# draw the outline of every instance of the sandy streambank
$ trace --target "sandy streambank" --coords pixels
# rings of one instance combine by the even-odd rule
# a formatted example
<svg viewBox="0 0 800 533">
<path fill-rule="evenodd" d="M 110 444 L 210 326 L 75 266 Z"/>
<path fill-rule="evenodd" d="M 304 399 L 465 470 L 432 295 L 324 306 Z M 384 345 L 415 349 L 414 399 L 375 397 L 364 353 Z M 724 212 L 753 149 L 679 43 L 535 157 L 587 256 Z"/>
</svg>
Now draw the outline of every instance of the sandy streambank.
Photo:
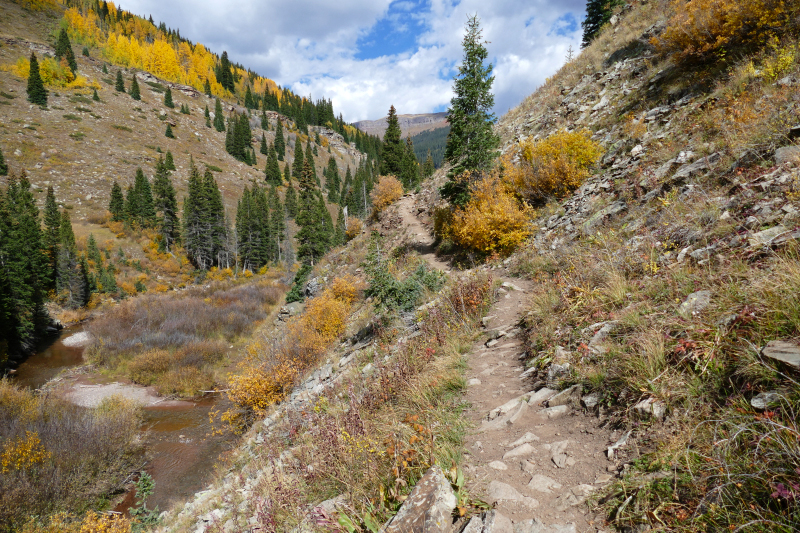
<svg viewBox="0 0 800 533">
<path fill-rule="evenodd" d="M 73 403 L 82 407 L 95 408 L 106 398 L 113 396 L 121 397 L 135 402 L 145 407 L 150 407 L 156 405 L 167 407 L 192 406 L 191 402 L 167 399 L 158 395 L 153 388 L 115 382 L 109 383 L 90 383 L 81 378 L 67 385 L 63 390 L 64 398 Z"/>
</svg>

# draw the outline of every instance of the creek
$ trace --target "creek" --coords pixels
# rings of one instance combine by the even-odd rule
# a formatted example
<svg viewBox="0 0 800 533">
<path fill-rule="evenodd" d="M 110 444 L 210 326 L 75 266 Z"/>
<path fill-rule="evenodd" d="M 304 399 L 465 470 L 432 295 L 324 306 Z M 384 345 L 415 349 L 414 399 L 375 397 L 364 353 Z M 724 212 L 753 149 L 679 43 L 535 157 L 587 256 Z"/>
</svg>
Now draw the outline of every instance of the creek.
<svg viewBox="0 0 800 533">
<path fill-rule="evenodd" d="M 148 388 L 117 382 L 95 372 L 67 372 L 83 365 L 83 347 L 70 346 L 69 338 L 84 331 L 82 325 L 65 328 L 56 338 L 52 338 L 18 367 L 14 379 L 18 385 L 34 389 L 52 385 L 54 379 L 59 381 L 55 388 L 64 392 L 66 398 L 80 405 L 92 404 L 90 395 L 107 390 L 119 390 L 126 396 L 144 400 L 142 432 L 145 440 L 147 463 L 143 469 L 152 476 L 155 482 L 154 493 L 147 499 L 147 506 L 150 510 L 158 506 L 160 511 L 168 510 L 174 505 L 186 501 L 210 482 L 217 459 L 234 444 L 230 437 L 214 434 L 209 418 L 210 411 L 221 407 L 222 400 L 213 396 L 191 401 L 165 401 L 156 397 L 155 392 Z M 125 512 L 135 504 L 133 491 L 129 491 L 121 502 L 116 505 L 115 511 Z M 66 371 L 66 377 L 60 379 L 59 374 Z"/>
</svg>

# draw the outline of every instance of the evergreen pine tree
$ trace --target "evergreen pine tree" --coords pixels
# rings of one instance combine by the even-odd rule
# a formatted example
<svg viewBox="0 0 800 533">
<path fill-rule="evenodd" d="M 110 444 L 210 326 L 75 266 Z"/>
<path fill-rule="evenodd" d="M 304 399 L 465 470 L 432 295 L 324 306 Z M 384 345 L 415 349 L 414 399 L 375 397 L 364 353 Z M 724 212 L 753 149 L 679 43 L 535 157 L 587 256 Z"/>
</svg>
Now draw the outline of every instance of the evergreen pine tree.
<svg viewBox="0 0 800 533">
<path fill-rule="evenodd" d="M 99 102 L 100 100 L 96 87 L 93 90 L 92 100 L 95 101 Z"/>
<path fill-rule="evenodd" d="M 299 136 L 297 136 L 295 140 L 294 157 L 292 167 L 292 177 L 300 181 L 303 170 L 304 164 L 304 156 Z M 309 168 L 309 174 L 310 172 L 310 166 Z"/>
<path fill-rule="evenodd" d="M 126 202 L 126 209 L 131 222 L 136 222 L 141 227 L 150 227 L 154 225 L 157 220 L 154 201 L 150 183 L 140 167 L 137 168 L 133 187 L 128 192 L 128 198 Z"/>
<path fill-rule="evenodd" d="M 84 270 L 80 269 L 74 234 L 68 212 L 64 210 L 61 217 L 60 226 L 60 238 L 58 248 L 58 260 L 56 286 L 56 290 L 63 297 L 65 305 L 70 308 L 76 308 L 84 305 L 88 300 L 89 294 L 88 279 Z"/>
<path fill-rule="evenodd" d="M 343 183 L 341 192 L 339 196 L 341 205 L 346 205 L 346 198 L 350 191 L 353 185 L 352 180 L 352 176 L 351 171 L 349 165 L 346 170 L 345 178 Z"/>
<path fill-rule="evenodd" d="M 141 100 L 140 88 L 138 84 L 136 75 L 134 74 L 132 77 L 131 87 L 129 93 L 132 98 L 137 101 Z"/>
<path fill-rule="evenodd" d="M 204 175 L 204 180 L 203 189 L 207 199 L 209 223 L 209 231 L 207 235 L 210 247 L 209 252 L 210 257 L 213 264 L 220 265 L 225 254 L 227 241 L 227 230 L 225 218 L 224 206 L 221 193 L 211 171 L 206 167 Z"/>
<path fill-rule="evenodd" d="M 204 113 L 205 119 L 205 124 L 207 128 L 211 128 L 212 126 L 211 120 L 210 117 L 210 113 L 207 105 L 206 104 Z"/>
<path fill-rule="evenodd" d="M 164 249 L 169 252 L 172 248 L 180 239 L 180 225 L 178 217 L 178 210 L 175 190 L 171 181 L 168 168 L 165 161 L 160 158 L 157 162 L 153 185 L 154 206 L 157 213 L 160 213 L 158 220 L 158 225 L 162 238 Z"/>
<path fill-rule="evenodd" d="M 588 0 L 586 7 L 586 16 L 584 20 L 581 24 L 583 31 L 582 47 L 588 46 L 600 31 L 603 26 L 608 23 L 613 14 L 613 9 L 618 6 L 625 3 L 621 0 Z"/>
<path fill-rule="evenodd" d="M 233 75 L 231 71 L 231 65 L 227 55 L 227 51 L 223 51 L 219 66 L 220 74 L 217 78 L 222 87 L 231 93 L 235 93 L 235 87 Z"/>
<path fill-rule="evenodd" d="M 300 228 L 296 236 L 298 244 L 298 258 L 305 264 L 312 265 L 322 257 L 327 249 L 330 238 L 325 226 L 325 219 L 320 207 L 320 201 L 317 196 L 316 184 L 313 179 L 308 161 L 304 161 L 300 179 L 300 191 L 296 221 Z"/>
<path fill-rule="evenodd" d="M 309 165 L 311 169 L 312 177 L 317 185 L 320 186 L 320 181 L 318 175 L 317 177 L 315 160 L 311 148 L 311 143 L 310 138 L 306 146 L 305 156 L 305 160 L 309 162 Z"/>
<path fill-rule="evenodd" d="M 341 181 L 339 176 L 338 167 L 333 156 L 329 158 L 325 174 L 326 178 L 326 186 L 328 190 L 328 201 L 332 203 L 339 203 L 339 191 L 341 187 Z"/>
<path fill-rule="evenodd" d="M 103 263 L 103 259 L 99 249 L 97 245 L 96 239 L 94 237 L 91 232 L 87 241 L 87 256 L 89 260 L 93 262 L 95 266 L 101 266 Z"/>
<path fill-rule="evenodd" d="M 394 106 L 391 105 L 387 118 L 387 128 L 385 133 L 381 150 L 381 160 L 380 173 L 383 175 L 389 175 L 400 176 L 402 169 L 402 162 L 405 151 L 405 147 L 401 137 L 401 131 Z"/>
<path fill-rule="evenodd" d="M 104 63 L 102 69 L 103 74 L 109 74 L 106 63 L 105 65 Z"/>
<path fill-rule="evenodd" d="M 208 211 L 208 201 L 204 192 L 203 179 L 199 171 L 194 164 L 193 160 L 190 160 L 190 165 L 187 196 L 184 201 L 183 206 L 182 235 L 187 254 L 190 260 L 197 267 L 203 270 L 212 267 L 212 259 L 207 247 L 207 234 L 210 229 L 210 217 Z"/>
<path fill-rule="evenodd" d="M 125 202 L 122 190 L 117 181 L 114 181 L 111 191 L 109 207 L 108 209 L 112 216 L 112 220 L 117 222 L 124 221 L 126 217 L 125 208 Z"/>
<path fill-rule="evenodd" d="M 175 167 L 173 156 L 169 150 L 166 153 L 164 160 L 164 165 L 167 171 L 175 171 L 176 169 L 176 165 Z"/>
<path fill-rule="evenodd" d="M 262 226 L 257 207 L 250 189 L 245 187 L 237 205 L 236 220 L 237 247 L 238 255 L 243 270 L 253 271 L 260 267 L 262 250 Z"/>
<path fill-rule="evenodd" d="M 166 128 L 165 135 L 167 138 L 171 138 L 173 139 L 176 137 L 175 136 L 172 129 L 170 124 L 168 123 Z"/>
<path fill-rule="evenodd" d="M 225 122 L 224 118 L 220 99 L 216 97 L 215 107 L 214 128 L 219 132 L 225 131 Z"/>
<path fill-rule="evenodd" d="M 280 161 L 284 161 L 286 145 L 285 144 L 282 121 L 278 118 L 276 129 L 276 137 L 274 142 L 277 155 L 277 159 Z"/>
<path fill-rule="evenodd" d="M 120 92 L 126 92 L 123 78 L 122 73 L 119 69 L 116 75 L 115 87 L 115 91 Z"/>
<path fill-rule="evenodd" d="M 171 88 L 168 86 L 166 89 L 164 96 L 164 100 L 163 102 L 166 107 L 170 108 L 174 108 L 175 106 L 172 96 Z"/>
<path fill-rule="evenodd" d="M 401 169 L 400 178 L 406 190 L 413 189 L 419 182 L 419 165 L 414 151 L 413 142 L 409 134 L 406 140 L 405 149 L 401 163 Z"/>
<path fill-rule="evenodd" d="M 0 176 L 4 176 L 8 175 L 8 166 L 6 162 L 5 161 L 2 151 L 2 149 L 0 149 Z"/>
<path fill-rule="evenodd" d="M 53 289 L 57 278 L 58 249 L 60 241 L 61 231 L 60 227 L 61 221 L 61 217 L 55 197 L 53 187 L 49 186 L 47 192 L 44 210 L 44 230 L 42 234 L 42 240 L 43 248 L 47 257 L 50 271 L 48 277 L 48 288 Z"/>
<path fill-rule="evenodd" d="M 273 149 L 267 149 L 267 160 L 265 170 L 265 178 L 266 182 L 275 185 L 281 185 L 283 180 L 281 174 L 276 155 Z"/>
<path fill-rule="evenodd" d="M 276 262 L 281 261 L 281 245 L 285 238 L 286 225 L 285 221 L 286 215 L 284 208 L 280 200 L 276 186 L 274 184 L 270 189 L 269 198 L 270 220 L 270 234 L 273 244 L 270 248 L 274 251 L 271 259 Z"/>
<path fill-rule="evenodd" d="M 66 31 L 62 26 L 57 40 L 55 50 L 55 57 L 57 60 L 66 59 L 67 62 L 74 75 L 77 74 L 78 67 L 74 53 Z"/>
<path fill-rule="evenodd" d="M 284 166 L 283 177 L 285 182 L 290 183 L 291 183 L 291 179 L 289 163 L 287 161 Z"/>
<path fill-rule="evenodd" d="M 45 90 L 43 82 L 41 78 L 38 61 L 34 53 L 32 51 L 30 58 L 30 70 L 27 85 L 27 89 L 28 101 L 39 106 L 47 106 L 47 91 Z"/>
<path fill-rule="evenodd" d="M 342 245 L 346 243 L 346 226 L 345 224 L 343 208 L 339 206 L 337 217 L 333 246 L 338 246 Z"/>
<path fill-rule="evenodd" d="M 293 185 L 289 183 L 286 194 L 285 199 L 285 206 L 287 215 L 290 219 L 294 219 L 297 214 L 297 195 Z"/>
<path fill-rule="evenodd" d="M 262 130 L 269 130 L 269 121 L 264 110 L 263 112 L 263 109 L 260 117 L 261 121 L 261 126 Z"/>
<path fill-rule="evenodd" d="M 204 88 L 204 92 L 206 96 L 211 97 L 212 96 L 210 82 L 208 78 L 205 79 Z"/>
<path fill-rule="evenodd" d="M 269 149 L 266 141 L 265 134 L 262 133 L 262 137 L 259 150 L 261 154 L 266 155 L 268 155 L 268 149 Z"/>
<path fill-rule="evenodd" d="M 453 165 L 452 176 L 468 171 L 481 171 L 487 169 L 496 158 L 499 139 L 493 130 L 494 116 L 491 110 L 494 105 L 494 97 L 490 90 L 495 77 L 491 75 L 493 68 L 491 64 L 484 66 L 488 53 L 482 40 L 482 33 L 477 16 L 471 16 L 466 25 L 466 34 L 462 42 L 464 53 L 463 63 L 458 67 L 458 74 L 454 79 L 454 96 L 451 100 L 448 119 L 451 127 L 447 140 L 445 155 L 446 160 Z M 441 190 L 443 196 L 457 205 L 463 205 L 469 198 L 468 180 L 449 180 Z"/>
<path fill-rule="evenodd" d="M 435 171 L 435 168 L 431 152 L 429 148 L 427 155 L 424 165 L 422 170 L 423 178 L 428 178 L 432 176 Z"/>
<path fill-rule="evenodd" d="M 249 85 L 247 85 L 244 100 L 244 105 L 246 109 L 252 109 L 256 108 L 251 89 Z"/>
</svg>

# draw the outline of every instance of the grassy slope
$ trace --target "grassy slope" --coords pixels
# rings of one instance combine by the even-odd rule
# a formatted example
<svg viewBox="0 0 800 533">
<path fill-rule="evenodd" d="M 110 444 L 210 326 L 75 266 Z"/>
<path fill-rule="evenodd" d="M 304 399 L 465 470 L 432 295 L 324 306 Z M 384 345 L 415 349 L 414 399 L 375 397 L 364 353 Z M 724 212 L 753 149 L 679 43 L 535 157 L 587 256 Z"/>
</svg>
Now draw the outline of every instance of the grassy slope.
<svg viewBox="0 0 800 533">
<path fill-rule="evenodd" d="M 778 84 L 775 79 L 800 72 L 796 37 L 780 44 L 792 60 L 770 79 L 753 73 L 774 63 L 777 51 L 765 49 L 723 69 L 714 62 L 678 68 L 668 59 L 657 56 L 649 43 L 653 25 L 664 21 L 668 2 L 637 3 L 623 14 L 617 26 L 607 28 L 590 47 L 499 121 L 498 129 L 508 150 L 517 139 L 544 137 L 562 128 L 589 127 L 607 152 L 597 173 L 569 199 L 543 207 L 531 242 L 513 258 L 516 271 L 542 283 L 531 297 L 528 331 L 529 365 L 539 367 L 538 380 L 545 380 L 552 363 L 571 365 L 561 383 L 581 383 L 600 398 L 602 417 L 623 428 L 634 430 L 634 439 L 616 460 L 620 481 L 601 499 L 615 527 L 648 526 L 692 530 L 733 528 L 750 521 L 769 530 L 790 531 L 799 511 L 793 496 L 781 496 L 777 486 L 792 487 L 798 462 L 796 410 L 799 389 L 797 371 L 763 357 L 759 351 L 769 340 L 796 340 L 800 334 L 797 244 L 791 238 L 784 245 L 762 246 L 752 236 L 760 231 L 783 226 L 788 234 L 797 229 L 799 171 L 774 166 L 774 149 L 791 142 L 786 135 L 798 113 L 797 89 Z M 680 164 L 663 165 L 687 150 L 694 152 L 689 161 L 719 152 L 720 161 L 681 181 L 673 177 Z M 784 398 L 765 413 L 753 408 L 748 401 L 762 391 L 776 391 Z M 710 291 L 710 305 L 696 312 L 680 312 L 687 295 L 702 290 Z M 633 406 L 648 398 L 666 407 L 667 419 L 662 424 Z M 601 209 L 618 201 L 625 207 L 613 216 L 602 216 Z M 614 324 L 609 337 L 591 342 L 605 322 Z M 749 150 L 751 157 L 732 173 L 731 165 Z M 661 106 L 664 112 L 648 120 L 647 112 Z"/>
</svg>

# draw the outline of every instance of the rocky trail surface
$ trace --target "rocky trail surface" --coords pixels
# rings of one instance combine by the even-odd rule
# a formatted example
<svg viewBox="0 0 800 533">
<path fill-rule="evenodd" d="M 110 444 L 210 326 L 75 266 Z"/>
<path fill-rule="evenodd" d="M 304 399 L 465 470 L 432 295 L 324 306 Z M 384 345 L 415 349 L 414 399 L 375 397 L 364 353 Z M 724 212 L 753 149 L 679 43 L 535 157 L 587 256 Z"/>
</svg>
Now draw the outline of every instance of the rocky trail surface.
<svg viewBox="0 0 800 533">
<path fill-rule="evenodd" d="M 468 388 L 466 398 L 471 405 L 467 415 L 475 428 L 467 435 L 464 467 L 469 493 L 483 497 L 494 509 L 483 516 L 473 518 L 464 531 L 472 533 L 557 533 L 602 531 L 603 517 L 592 514 L 586 502 L 597 489 L 611 482 L 616 466 L 607 456 L 609 448 L 619 440 L 619 435 L 601 427 L 601 420 L 581 408 L 582 400 L 580 390 L 574 387 L 559 391 L 531 383 L 520 356 L 524 353 L 520 324 L 527 310 L 528 281 L 511 277 L 501 270 L 493 270 L 492 274 L 502 283 L 498 298 L 483 321 L 488 335 L 477 340 L 468 354 Z M 452 268 L 435 256 L 432 237 L 416 215 L 413 195 L 399 201 L 398 208 L 408 241 L 433 267 L 448 271 Z"/>
</svg>

